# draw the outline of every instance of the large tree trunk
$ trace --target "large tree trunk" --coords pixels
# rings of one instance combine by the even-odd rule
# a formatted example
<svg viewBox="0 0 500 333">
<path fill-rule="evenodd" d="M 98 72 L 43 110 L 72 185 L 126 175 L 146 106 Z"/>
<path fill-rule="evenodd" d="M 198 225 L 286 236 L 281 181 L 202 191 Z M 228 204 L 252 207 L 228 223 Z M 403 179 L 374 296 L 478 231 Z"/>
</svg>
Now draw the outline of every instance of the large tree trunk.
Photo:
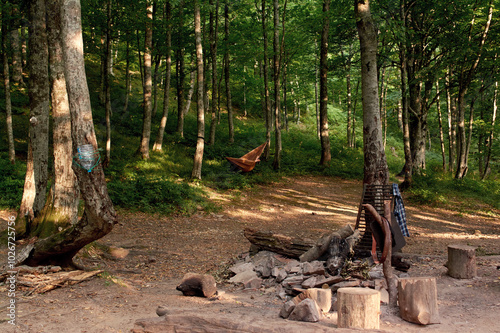
<svg viewBox="0 0 500 333">
<path fill-rule="evenodd" d="M 270 104 L 269 87 L 268 60 L 267 52 L 268 46 L 267 30 L 266 21 L 266 4 L 265 0 L 262 0 L 262 18 L 263 40 L 263 65 L 264 87 L 264 114 L 266 126 L 266 145 L 263 156 L 263 160 L 269 160 L 270 155 L 271 137 L 272 117 Z"/>
<path fill-rule="evenodd" d="M 377 62 L 376 58 L 377 48 L 377 31 L 373 23 L 368 0 L 356 0 L 355 5 L 355 11 L 358 34 L 360 39 L 361 55 L 362 88 L 363 122 L 364 160 L 364 184 L 387 184 L 388 180 L 388 168 L 382 140 L 382 131 L 380 120 L 380 114 L 378 100 Z"/>
<path fill-rule="evenodd" d="M 143 159 L 149 159 L 149 147 L 151 132 L 152 106 L 152 72 L 151 68 L 152 64 L 152 59 L 151 61 L 153 43 L 152 39 L 153 29 L 153 5 L 151 2 L 147 8 L 146 32 L 145 39 L 144 66 L 144 81 L 143 104 L 144 109 L 143 114 L 143 126 L 140 146 L 138 151 Z"/>
<path fill-rule="evenodd" d="M 211 112 L 211 118 L 209 140 L 210 145 L 215 145 L 215 138 L 217 122 L 216 116 L 217 114 L 217 98 L 218 94 L 217 75 L 217 58 L 218 36 L 218 24 L 219 0 L 216 0 L 215 6 L 210 13 L 210 50 L 211 56 L 212 78 L 211 82 L 212 88 L 212 102 L 210 106 Z M 213 0 L 210 0 L 210 5 L 213 6 Z"/>
<path fill-rule="evenodd" d="M 53 128 L 54 179 L 52 190 L 41 214 L 34 221 L 30 228 L 31 232 L 29 236 L 43 238 L 47 237 L 58 232 L 57 230 L 67 228 L 77 223 L 77 219 L 79 200 L 79 193 L 76 176 L 72 168 L 72 162 L 73 150 L 71 132 L 71 121 L 64 69 L 63 49 L 61 35 L 61 7 L 62 1 L 56 0 L 54 1 L 46 1 L 47 11 L 47 29 L 50 65 L 51 101 L 52 106 Z"/>
<path fill-rule="evenodd" d="M 280 82 L 279 78 L 280 74 L 280 59 L 279 36 L 279 0 L 274 0 L 274 32 L 273 49 L 274 53 L 273 57 L 274 77 L 274 106 L 275 128 L 275 153 L 273 162 L 273 166 L 274 170 L 280 170 L 282 148 L 281 135 L 280 107 Z"/>
<path fill-rule="evenodd" d="M 204 116 L 204 79 L 203 56 L 201 29 L 200 6 L 197 0 L 195 0 L 194 7 L 195 34 L 196 44 L 197 79 L 197 117 L 198 121 L 197 125 L 198 129 L 197 134 L 197 140 L 196 149 L 194 157 L 194 163 L 191 177 L 197 179 L 201 179 L 201 174 L 203 158 L 204 148 L 205 123 Z"/>
<path fill-rule="evenodd" d="M 157 137 L 153 147 L 153 151 L 161 151 L 162 149 L 163 140 L 165 129 L 167 123 L 169 110 L 170 87 L 171 81 L 171 71 L 172 59 L 171 55 L 172 41 L 171 39 L 172 35 L 172 24 L 171 20 L 172 18 L 170 1 L 167 1 L 165 6 L 167 25 L 166 66 L 165 81 L 165 85 L 163 103 L 163 112 L 159 128 Z"/>
<path fill-rule="evenodd" d="M 321 34 L 320 57 L 320 129 L 321 151 L 321 156 L 320 165 L 327 165 L 331 160 L 331 153 L 329 136 L 328 119 L 328 83 L 327 79 L 328 67 L 328 46 L 329 24 L 329 14 L 330 0 L 324 0 L 323 5 L 323 15 L 324 13 L 322 36 Z"/>
<path fill-rule="evenodd" d="M 2 29 L 1 33 L 2 41 L 2 52 L 4 85 L 5 93 L 5 99 L 6 121 L 8 141 L 9 153 L 9 160 L 11 164 L 15 164 L 15 149 L 13 132 L 12 117 L 12 107 L 10 89 L 10 78 L 8 58 L 7 49 L 8 51 L 7 42 L 8 37 L 7 34 L 7 24 L 8 20 L 7 19 L 8 15 L 4 7 L 2 14 Z"/>
<path fill-rule="evenodd" d="M 30 1 L 29 13 L 30 17 L 29 45 L 31 50 L 36 50 L 36 52 L 30 52 L 30 78 L 29 83 L 30 117 L 27 170 L 23 196 L 20 211 L 18 218 L 25 219 L 19 223 L 27 225 L 39 214 L 45 205 L 48 174 L 49 117 L 50 97 L 49 88 L 48 55 L 47 37 L 46 33 L 45 0 Z M 25 231 L 28 235 L 30 230 L 20 228 L 18 232 L 18 237 L 22 236 Z"/>
<path fill-rule="evenodd" d="M 225 76 L 226 94 L 227 104 L 228 120 L 229 140 L 230 144 L 234 142 L 234 128 L 233 117 L 232 100 L 230 84 L 230 65 L 229 42 L 229 7 L 228 0 L 226 0 L 225 5 L 224 13 L 225 23 L 225 35 L 226 49 L 224 57 L 225 69 Z"/>
<path fill-rule="evenodd" d="M 39 239 L 33 244 L 33 248 L 24 262 L 29 265 L 50 264 L 55 264 L 67 267 L 72 265 L 72 258 L 83 246 L 107 234 L 116 222 L 116 215 L 111 201 L 108 195 L 104 173 L 102 168 L 100 164 L 90 172 L 82 168 L 74 167 L 81 193 L 85 203 L 85 208 L 82 218 L 74 225 L 60 232 L 43 239 Z M 91 144 L 97 151 L 97 143 L 94 130 L 90 100 L 85 71 L 81 22 L 81 9 L 79 0 L 63 0 L 62 12 L 63 30 L 63 44 L 66 82 L 71 116 L 71 128 L 73 147 L 73 154 L 76 154 L 78 145 Z"/>
</svg>

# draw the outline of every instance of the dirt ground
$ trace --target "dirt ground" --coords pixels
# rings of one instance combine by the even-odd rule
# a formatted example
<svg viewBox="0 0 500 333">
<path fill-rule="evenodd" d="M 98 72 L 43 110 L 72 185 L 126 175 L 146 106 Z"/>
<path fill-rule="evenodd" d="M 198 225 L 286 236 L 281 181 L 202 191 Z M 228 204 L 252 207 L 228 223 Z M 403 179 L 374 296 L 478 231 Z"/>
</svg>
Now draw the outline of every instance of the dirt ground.
<svg viewBox="0 0 500 333">
<path fill-rule="evenodd" d="M 119 211 L 120 222 L 111 233 L 98 241 L 98 245 L 81 252 L 76 261 L 87 268 L 105 270 L 103 274 L 72 286 L 66 286 L 44 294 L 26 295 L 18 290 L 16 301 L 16 328 L 5 321 L 0 324 L 1 332 L 130 332 L 138 318 L 156 318 L 155 310 L 160 304 L 173 312 L 207 314 L 251 322 L 265 322 L 271 327 L 280 327 L 290 332 L 336 328 L 336 321 L 334 313 L 317 324 L 289 322 L 279 318 L 278 314 L 283 302 L 270 290 L 246 290 L 224 283 L 219 283 L 218 288 L 224 294 L 217 300 L 183 296 L 174 289 L 186 272 L 219 274 L 236 257 L 249 249 L 249 244 L 242 234 L 245 227 L 271 231 L 297 237 L 315 238 L 349 224 L 354 226 L 362 188 L 361 182 L 325 177 L 297 177 L 276 184 L 258 187 L 243 193 L 213 194 L 213 199 L 224 207 L 219 213 L 200 212 L 191 217 L 162 217 Z M 411 266 L 409 276 L 430 276 L 437 277 L 440 324 L 421 326 L 406 322 L 386 308 L 382 306 L 380 332 L 500 332 L 498 321 L 500 310 L 500 212 L 488 212 L 472 214 L 431 207 L 413 207 L 407 204 L 408 226 L 410 234 L 403 252 Z M 478 247 L 478 276 L 470 280 L 458 280 L 446 276 L 447 244 L 466 244 Z M 0 319 L 5 319 L 9 302 L 6 286 L 0 285 Z M 12 212 L 2 211 L 0 215 L 2 229 L 6 228 L 6 221 Z M 3 246 L 0 250 L 0 265 L 6 261 L 6 250 Z M 110 252 L 102 252 L 104 247 L 112 247 Z"/>
</svg>

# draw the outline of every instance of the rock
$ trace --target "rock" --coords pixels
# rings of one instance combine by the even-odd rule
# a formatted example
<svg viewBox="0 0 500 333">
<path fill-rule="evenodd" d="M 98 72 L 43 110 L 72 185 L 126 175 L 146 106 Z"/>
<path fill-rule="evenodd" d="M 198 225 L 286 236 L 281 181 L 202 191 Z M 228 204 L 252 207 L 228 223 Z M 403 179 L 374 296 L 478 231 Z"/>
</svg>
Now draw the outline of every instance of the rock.
<svg viewBox="0 0 500 333">
<path fill-rule="evenodd" d="M 301 287 L 302 282 L 304 281 L 304 277 L 301 275 L 297 275 L 295 276 L 290 276 L 283 280 L 282 285 L 286 288 L 292 288 Z"/>
<path fill-rule="evenodd" d="M 325 269 L 323 263 L 319 261 L 314 261 L 312 262 L 307 262 L 303 263 L 302 267 L 302 271 L 304 275 L 324 275 L 325 273 Z"/>
<path fill-rule="evenodd" d="M 327 285 L 329 286 L 334 284 L 337 283 L 344 281 L 344 278 L 343 278 L 339 275 L 335 276 L 323 277 L 318 278 L 317 283 L 314 287 L 321 287 L 326 284 Z"/>
<path fill-rule="evenodd" d="M 257 277 L 254 278 L 244 283 L 245 290 L 246 289 L 258 289 L 261 287 L 263 280 Z"/>
<path fill-rule="evenodd" d="M 244 284 L 253 279 L 258 277 L 255 271 L 251 270 L 249 270 L 237 274 L 231 278 L 230 277 L 229 282 L 237 284 L 240 283 Z"/>
<path fill-rule="evenodd" d="M 344 260 L 341 257 L 337 256 L 333 256 L 335 257 L 330 257 L 325 263 L 327 271 L 332 274 L 335 275 L 337 275 L 344 264 Z"/>
<path fill-rule="evenodd" d="M 162 316 L 163 316 L 169 313 L 168 309 L 162 306 L 158 306 L 156 310 L 156 314 L 161 317 Z"/>
<path fill-rule="evenodd" d="M 287 278 L 288 275 L 285 269 L 281 268 L 280 268 L 276 276 L 276 282 L 280 283 Z"/>
<path fill-rule="evenodd" d="M 253 263 L 249 262 L 248 263 L 244 262 L 239 262 L 231 267 L 229 270 L 235 274 L 237 274 L 241 273 L 245 271 L 250 271 L 254 270 L 254 266 Z"/>
<path fill-rule="evenodd" d="M 288 262 L 287 262 L 285 266 L 285 269 L 287 273 L 291 273 L 293 268 L 297 271 L 300 271 L 300 262 L 296 260 L 292 260 Z M 297 267 L 299 267 L 298 270 L 297 269 Z"/>
<path fill-rule="evenodd" d="M 295 307 L 297 305 L 291 300 L 289 301 L 284 303 L 283 306 L 280 311 L 279 316 L 285 319 L 287 319 Z"/>
<path fill-rule="evenodd" d="M 317 283 L 318 277 L 314 276 L 311 277 L 303 281 L 301 285 L 304 289 L 314 288 L 315 287 Z"/>
<path fill-rule="evenodd" d="M 206 274 L 186 273 L 180 285 L 175 288 L 182 292 L 184 296 L 192 296 L 211 297 L 216 293 L 217 289 L 215 280 L 213 276 Z"/>
<path fill-rule="evenodd" d="M 290 320 L 310 322 L 318 322 L 321 318 L 321 314 L 318 306 L 314 300 L 308 298 L 304 300 L 297 305 L 295 307 L 290 314 L 288 318 Z"/>
</svg>

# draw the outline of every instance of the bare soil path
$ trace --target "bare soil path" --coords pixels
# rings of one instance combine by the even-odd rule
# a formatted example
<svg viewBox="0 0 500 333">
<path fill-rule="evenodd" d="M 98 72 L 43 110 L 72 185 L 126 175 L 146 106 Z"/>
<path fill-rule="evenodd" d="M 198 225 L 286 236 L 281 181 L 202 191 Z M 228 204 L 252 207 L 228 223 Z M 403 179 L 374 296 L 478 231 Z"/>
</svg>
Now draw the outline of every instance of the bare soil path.
<svg viewBox="0 0 500 333">
<path fill-rule="evenodd" d="M 213 301 L 200 298 L 184 297 L 174 288 L 186 272 L 219 274 L 233 258 L 248 250 L 249 244 L 243 235 L 243 228 L 248 227 L 281 233 L 296 237 L 318 238 L 322 234 L 339 228 L 349 223 L 354 225 L 362 189 L 361 182 L 327 177 L 312 177 L 304 176 L 271 185 L 259 186 L 245 193 L 214 194 L 212 198 L 224 207 L 221 212 L 208 214 L 201 212 L 189 217 L 159 217 L 138 213 L 120 212 L 120 222 L 110 234 L 79 254 L 77 261 L 86 267 L 105 270 L 105 274 L 73 286 L 68 286 L 40 295 L 23 296 L 22 292 L 17 293 L 17 324 L 15 328 L 6 322 L 0 323 L 1 332 L 129 332 L 139 318 L 156 317 L 155 310 L 158 305 L 163 305 L 175 312 L 192 312 L 223 316 L 241 321 L 256 322 L 264 320 L 270 327 L 289 327 L 291 331 L 318 331 L 335 328 L 335 319 L 328 319 L 318 324 L 293 323 L 277 317 L 282 303 L 271 290 L 243 290 L 221 282 L 218 289 L 225 292 L 221 299 Z M 439 307 L 442 323 L 425 327 L 411 324 L 384 310 L 381 317 L 381 332 L 500 332 L 498 321 L 500 311 L 500 212 L 467 214 L 439 208 L 407 206 L 410 236 L 403 251 L 412 265 L 409 274 L 413 276 L 433 276 L 437 278 Z M 466 244 L 479 247 L 478 253 L 486 255 L 478 258 L 478 277 L 471 280 L 456 280 L 446 276 L 445 264 L 448 244 Z M 0 319 L 5 319 L 9 300 L 5 286 L 0 285 Z M 12 212 L 2 211 L 0 215 L 2 230 L 6 225 L 6 220 Z M 3 246 L 0 250 L 0 265 L 6 261 L 6 250 Z"/>
</svg>

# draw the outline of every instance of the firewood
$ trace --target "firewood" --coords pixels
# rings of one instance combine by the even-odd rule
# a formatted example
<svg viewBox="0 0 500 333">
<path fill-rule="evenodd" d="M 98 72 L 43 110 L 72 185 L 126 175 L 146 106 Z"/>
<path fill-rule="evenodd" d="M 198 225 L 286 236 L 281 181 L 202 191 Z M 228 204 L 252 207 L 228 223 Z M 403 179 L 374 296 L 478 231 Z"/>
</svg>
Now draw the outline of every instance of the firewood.
<svg viewBox="0 0 500 333">
<path fill-rule="evenodd" d="M 314 246 L 314 241 L 307 239 L 303 239 L 293 238 L 285 235 L 268 232 L 259 231 L 247 228 L 244 231 L 244 236 L 255 246 L 259 248 L 259 250 L 265 250 L 280 254 L 288 257 L 297 259 L 304 253 Z"/>
<path fill-rule="evenodd" d="M 448 260 L 446 266 L 448 269 L 448 275 L 455 278 L 462 279 L 470 279 L 475 277 L 477 273 L 475 252 L 476 248 L 471 246 L 463 245 L 448 245 Z"/>
<path fill-rule="evenodd" d="M 337 231 L 330 234 L 322 237 L 317 242 L 313 247 L 303 254 L 299 258 L 301 262 L 307 262 L 312 261 L 317 259 L 325 253 L 333 239 L 344 239 L 348 237 L 354 233 L 353 229 L 350 225 L 346 225 L 346 226 Z"/>
<path fill-rule="evenodd" d="M 380 292 L 369 288 L 341 288 L 337 291 L 338 303 L 338 322 L 337 324 L 339 328 L 379 329 L 380 305 Z"/>
</svg>

